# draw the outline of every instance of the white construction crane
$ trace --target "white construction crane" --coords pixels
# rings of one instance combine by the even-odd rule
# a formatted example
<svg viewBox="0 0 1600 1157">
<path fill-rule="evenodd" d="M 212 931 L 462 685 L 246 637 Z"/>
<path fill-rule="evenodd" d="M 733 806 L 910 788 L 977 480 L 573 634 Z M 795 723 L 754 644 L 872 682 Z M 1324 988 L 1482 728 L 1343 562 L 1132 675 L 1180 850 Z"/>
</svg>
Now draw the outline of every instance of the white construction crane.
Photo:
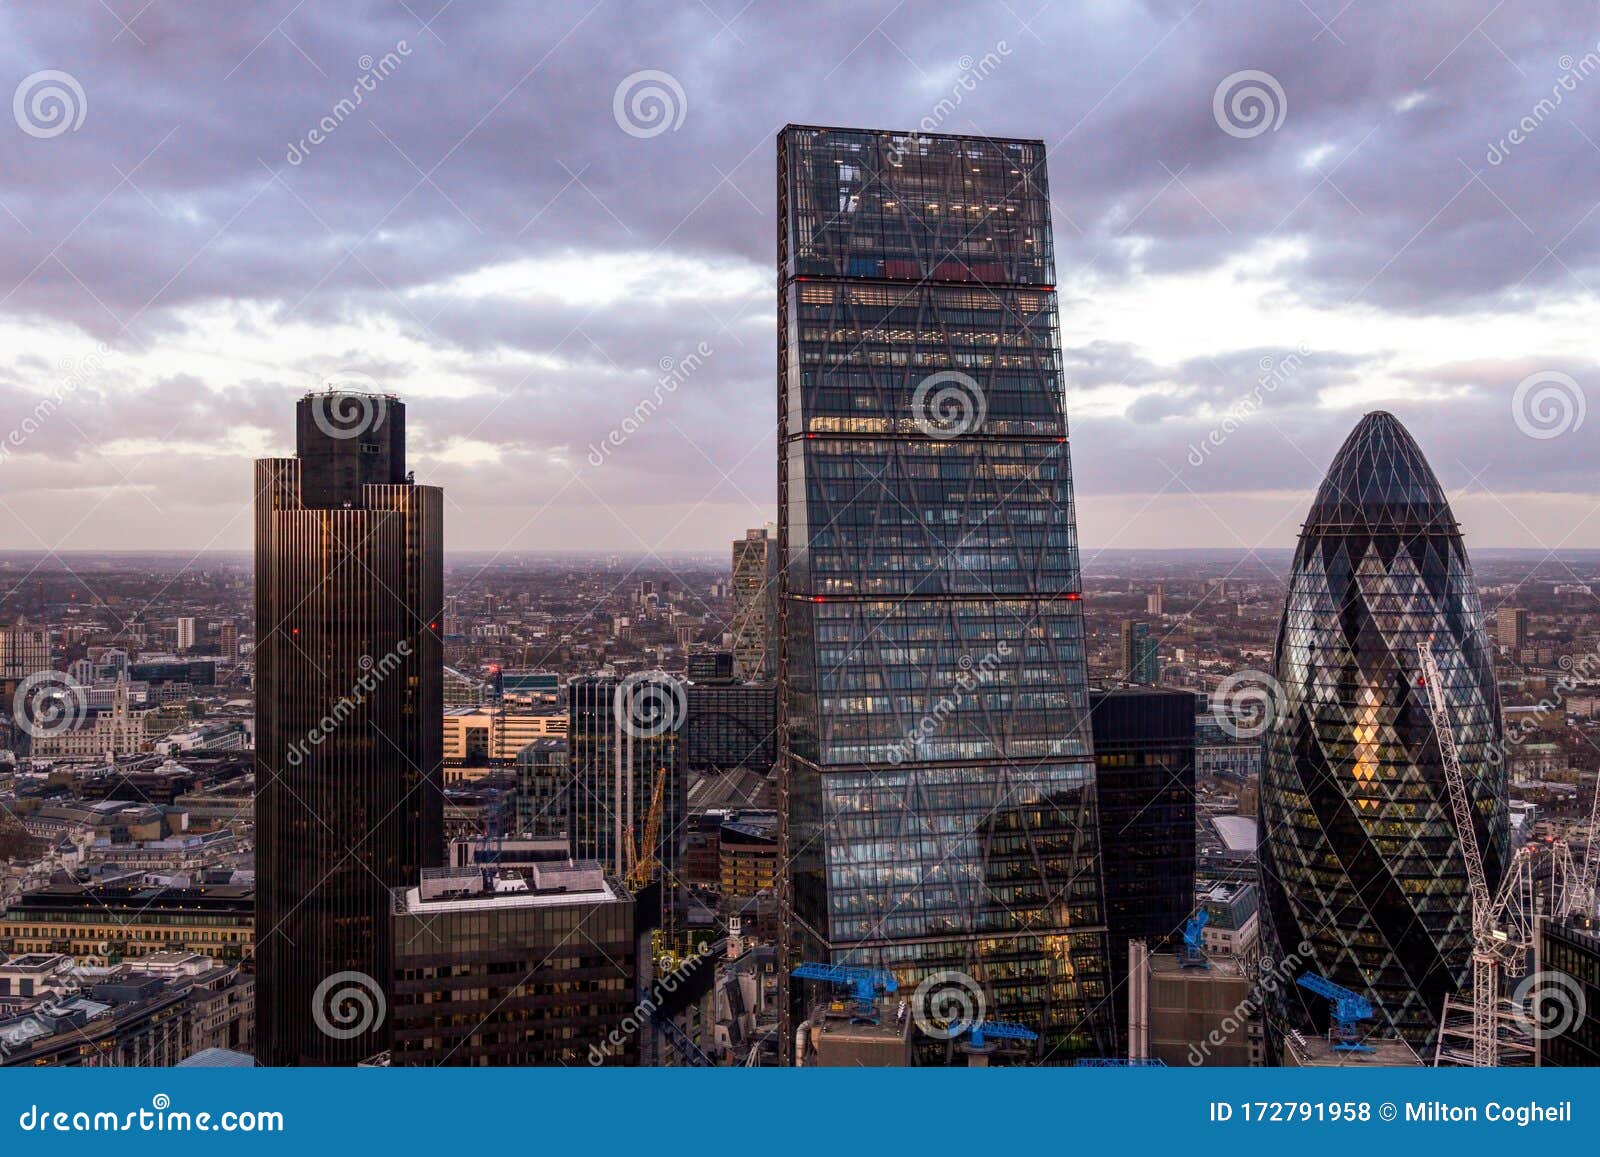
<svg viewBox="0 0 1600 1157">
<path fill-rule="evenodd" d="M 1597 873 L 1600 869 L 1600 776 L 1597 776 L 1594 796 L 1584 834 L 1586 849 L 1581 867 L 1574 862 L 1568 841 L 1561 841 L 1555 852 L 1558 859 L 1557 891 L 1553 914 L 1558 918 L 1579 915 L 1593 919 L 1600 898 L 1597 894 Z"/>
<path fill-rule="evenodd" d="M 1451 1026 L 1450 1033 L 1470 1039 L 1472 1064 L 1475 1068 L 1498 1065 L 1501 1039 L 1500 976 L 1504 966 L 1520 971 L 1531 943 L 1530 916 L 1517 905 L 1522 887 L 1532 888 L 1532 857 L 1520 855 L 1507 873 L 1498 897 L 1490 893 L 1478 844 L 1472 804 L 1463 778 L 1441 674 L 1428 640 L 1418 643 L 1419 666 L 1443 765 L 1467 875 L 1472 907 L 1473 938 L 1470 1018 L 1465 1026 Z M 1445 1053 L 1444 1038 L 1454 1003 L 1447 996 L 1441 1018 L 1441 1031 L 1436 1063 Z"/>
</svg>

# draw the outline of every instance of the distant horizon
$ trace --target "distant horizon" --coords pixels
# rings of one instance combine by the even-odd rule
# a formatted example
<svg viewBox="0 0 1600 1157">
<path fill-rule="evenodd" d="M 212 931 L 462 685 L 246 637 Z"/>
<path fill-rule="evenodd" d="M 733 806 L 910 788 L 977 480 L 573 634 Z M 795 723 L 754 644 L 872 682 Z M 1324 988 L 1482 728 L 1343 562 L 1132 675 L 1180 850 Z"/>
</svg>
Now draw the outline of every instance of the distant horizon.
<svg viewBox="0 0 1600 1157">
<path fill-rule="evenodd" d="M 583 559 L 714 558 L 728 553 L 734 539 L 724 546 L 653 551 L 617 548 L 551 549 L 472 547 L 446 549 L 444 557 L 495 557 L 511 560 L 525 556 L 549 559 Z M 53 556 L 83 558 L 232 558 L 249 561 L 254 555 L 249 548 L 210 548 L 111 549 L 77 548 L 48 551 L 0 547 L 0 566 L 11 560 L 33 560 Z M 1111 547 L 1099 549 L 1087 543 L 1079 548 L 1085 566 L 1102 559 L 1144 556 L 1292 556 L 1295 545 L 1255 547 L 1227 546 L 1157 547 Z M 1576 559 L 1600 562 L 1600 547 L 1571 547 L 1554 549 L 1520 546 L 1469 546 L 1470 554 L 1494 555 L 1501 558 Z"/>
</svg>

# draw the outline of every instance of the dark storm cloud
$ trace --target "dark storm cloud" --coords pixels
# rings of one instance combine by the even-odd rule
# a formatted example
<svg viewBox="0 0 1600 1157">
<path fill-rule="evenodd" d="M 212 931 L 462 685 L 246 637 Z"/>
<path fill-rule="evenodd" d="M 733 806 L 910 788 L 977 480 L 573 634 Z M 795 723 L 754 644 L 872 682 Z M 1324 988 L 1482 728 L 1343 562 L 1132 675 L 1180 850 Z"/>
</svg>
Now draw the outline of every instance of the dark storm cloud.
<svg viewBox="0 0 1600 1157">
<path fill-rule="evenodd" d="M 568 486 L 567 500 L 599 506 L 709 499 L 716 516 L 754 524 L 773 496 L 773 133 L 787 121 L 989 132 L 1046 139 L 1063 287 L 1208 270 L 1275 242 L 1277 296 L 1321 308 L 1355 302 L 1394 317 L 1513 313 L 1553 301 L 1585 301 L 1599 280 L 1594 176 L 1600 160 L 1600 20 L 1592 7 L 1563 3 L 1154 3 L 1109 11 L 1105 5 L 681 3 L 266 3 L 248 6 L 112 1 L 106 6 L 39 1 L 0 9 L 0 78 L 9 89 L 43 68 L 71 73 L 88 101 L 82 128 L 47 138 L 7 127 L 0 191 L 0 320 L 61 339 L 76 332 L 126 355 L 1 465 L 6 493 L 29 492 L 29 510 L 52 510 L 62 491 L 115 483 L 103 445 L 150 438 L 189 446 L 180 457 L 140 462 L 136 478 L 215 529 L 248 497 L 248 473 L 218 431 L 287 450 L 289 400 L 335 368 L 409 383 L 419 472 L 450 487 L 462 543 L 491 546 L 505 508 Z M 1577 434 L 1546 441 L 1521 437 L 1511 425 L 1510 392 L 1525 374 L 1562 367 L 1595 394 L 1595 367 L 1566 365 L 1555 350 L 1509 348 L 1493 364 L 1432 366 L 1317 347 L 1199 469 L 1186 459 L 1258 384 L 1260 359 L 1291 352 L 1263 341 L 1169 364 L 1141 345 L 1067 329 L 1065 358 L 1082 495 L 1149 491 L 1178 470 L 1196 491 L 1305 488 L 1359 411 L 1336 399 L 1378 377 L 1410 390 L 1393 401 L 1445 474 L 1489 468 L 1497 489 L 1594 491 Z M 659 260 L 761 290 L 610 297 L 591 284 L 469 296 L 451 282 L 511 262 L 593 261 L 605 255 L 644 269 Z M 226 341 L 301 330 L 392 333 L 426 348 L 453 380 L 437 397 L 415 379 L 429 372 L 378 340 L 311 350 L 284 340 L 276 367 L 251 363 L 204 377 L 161 364 L 164 350 Z M 1223 132 L 1212 111 L 1219 80 L 1245 69 L 1271 74 L 1286 101 L 1281 126 L 1249 138 Z M 620 80 L 657 69 L 682 87 L 682 125 L 644 139 L 620 128 L 612 105 Z M 680 359 L 705 342 L 716 352 L 600 470 L 584 459 L 652 391 L 662 358 Z M 23 346 L 0 368 L 0 417 L 30 413 L 58 358 Z M 128 535 L 160 532 L 146 502 L 123 506 Z M 710 515 L 686 524 L 695 546 L 731 537 Z"/>
</svg>

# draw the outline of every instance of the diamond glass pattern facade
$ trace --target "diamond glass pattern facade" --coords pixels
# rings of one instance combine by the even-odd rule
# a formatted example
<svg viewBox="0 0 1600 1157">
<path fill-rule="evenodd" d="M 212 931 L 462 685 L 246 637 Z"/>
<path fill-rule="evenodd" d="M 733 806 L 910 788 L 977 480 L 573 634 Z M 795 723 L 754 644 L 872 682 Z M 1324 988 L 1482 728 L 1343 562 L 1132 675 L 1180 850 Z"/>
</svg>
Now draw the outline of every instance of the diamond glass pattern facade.
<svg viewBox="0 0 1600 1157">
<path fill-rule="evenodd" d="M 1308 968 L 1372 998 L 1381 1029 L 1393 1028 L 1429 1055 L 1443 998 L 1463 981 L 1469 964 L 1472 908 L 1434 729 L 1419 684 L 1417 645 L 1430 639 L 1445 682 L 1454 737 L 1477 816 L 1477 835 L 1491 889 L 1498 883 L 1508 850 L 1508 811 L 1503 763 L 1490 759 L 1501 733 L 1499 705 L 1483 617 L 1461 534 L 1438 482 L 1409 433 L 1388 413 L 1365 415 L 1335 458 L 1302 530 L 1275 656 L 1284 699 L 1265 738 L 1261 799 L 1264 914 L 1281 955 L 1309 942 Z M 1319 1002 L 1290 999 L 1286 1012 L 1292 1025 L 1306 1027 Z"/>
<path fill-rule="evenodd" d="M 1042 1033 L 1038 1055 L 1053 1061 L 1110 1050 L 1111 1019 L 1075 534 L 1043 143 L 789 126 L 779 137 L 780 766 L 786 945 L 792 958 L 866 964 L 895 971 L 904 992 L 935 971 L 959 970 L 977 979 L 994 1018 L 1024 1022 Z M 948 412 L 929 402 L 932 387 L 951 387 Z"/>
</svg>

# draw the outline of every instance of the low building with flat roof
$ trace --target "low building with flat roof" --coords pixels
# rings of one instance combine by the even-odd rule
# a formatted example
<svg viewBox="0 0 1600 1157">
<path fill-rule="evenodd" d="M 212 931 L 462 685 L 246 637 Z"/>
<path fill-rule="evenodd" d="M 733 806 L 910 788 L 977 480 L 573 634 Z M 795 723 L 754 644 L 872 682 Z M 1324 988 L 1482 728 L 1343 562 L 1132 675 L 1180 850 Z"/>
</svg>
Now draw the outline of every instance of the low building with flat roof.
<svg viewBox="0 0 1600 1157">
<path fill-rule="evenodd" d="M 81 963 L 106 964 L 172 951 L 193 952 L 226 961 L 243 960 L 254 943 L 255 887 L 231 884 L 175 887 L 158 884 L 99 884 L 53 883 L 20 896 L 0 918 L 0 951 L 19 953 L 65 953 Z"/>
<path fill-rule="evenodd" d="M 507 1065 L 638 1064 L 641 1014 L 635 995 L 637 944 L 634 897 L 594 861 L 425 869 L 416 885 L 392 890 L 393 948 L 390 976 L 393 1065 Z"/>
</svg>

